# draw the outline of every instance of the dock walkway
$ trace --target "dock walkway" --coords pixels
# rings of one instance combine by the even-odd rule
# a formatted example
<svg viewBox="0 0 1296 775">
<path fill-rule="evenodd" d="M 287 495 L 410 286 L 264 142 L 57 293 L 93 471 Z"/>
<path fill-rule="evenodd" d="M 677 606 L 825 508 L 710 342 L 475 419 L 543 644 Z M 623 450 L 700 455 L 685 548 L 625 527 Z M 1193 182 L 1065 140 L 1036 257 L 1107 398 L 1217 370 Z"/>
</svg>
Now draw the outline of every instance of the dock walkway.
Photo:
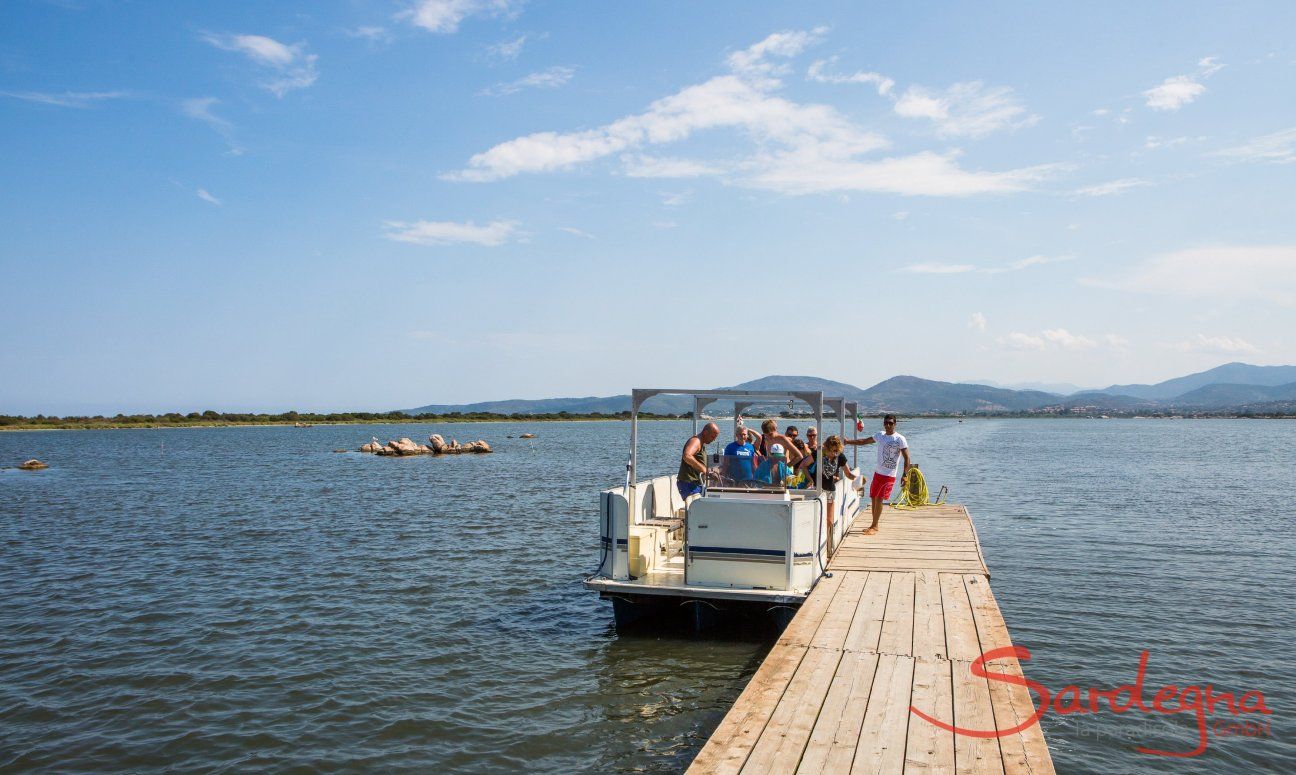
<svg viewBox="0 0 1296 775">
<path fill-rule="evenodd" d="M 928 772 L 1047 774 L 1055 769 L 1038 723 L 1003 738 L 956 735 L 910 713 L 910 705 L 948 724 L 976 730 L 1005 730 L 1019 725 L 1035 711 L 1027 688 L 973 676 L 969 665 L 983 653 L 1012 643 L 989 584 L 989 576 L 970 517 L 963 506 L 947 505 L 911 511 L 886 510 L 879 535 L 865 536 L 860 532 L 870 520 L 863 512 L 829 565 L 831 576 L 821 580 L 690 767 L 689 773 L 877 773 Z M 987 661 L 989 672 L 1022 675 L 1016 658 Z"/>
</svg>

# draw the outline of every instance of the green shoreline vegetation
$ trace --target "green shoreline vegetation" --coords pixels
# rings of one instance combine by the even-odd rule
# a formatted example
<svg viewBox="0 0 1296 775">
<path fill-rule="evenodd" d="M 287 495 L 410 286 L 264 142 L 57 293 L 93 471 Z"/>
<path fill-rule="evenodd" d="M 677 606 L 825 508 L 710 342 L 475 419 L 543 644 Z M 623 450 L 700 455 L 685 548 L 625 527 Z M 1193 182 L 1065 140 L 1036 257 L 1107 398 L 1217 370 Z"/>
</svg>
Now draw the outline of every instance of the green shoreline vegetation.
<svg viewBox="0 0 1296 775">
<path fill-rule="evenodd" d="M 353 424 L 415 424 L 501 422 L 607 421 L 629 419 L 631 412 L 582 414 L 563 412 L 540 414 L 500 414 L 487 412 L 411 415 L 399 411 L 387 412 L 300 413 L 293 411 L 277 414 L 208 412 L 179 413 L 102 416 L 51 416 L 39 415 L 32 417 L 0 415 L 0 430 L 69 430 L 208 427 L 344 425 Z M 640 420 L 680 419 L 674 415 L 660 415 L 641 413 Z"/>
<path fill-rule="evenodd" d="M 277 414 L 243 413 L 225 413 L 208 410 L 204 412 L 102 416 L 18 416 L 0 415 L 0 431 L 234 427 L 245 426 L 294 426 L 372 424 L 418 424 L 516 422 L 625 421 L 631 416 L 629 410 L 616 413 L 579 413 L 505 414 L 484 412 L 411 415 L 399 411 L 385 412 L 301 413 L 293 411 Z M 1270 419 L 1296 419 L 1291 411 L 1245 411 L 1176 413 L 1168 412 L 1110 412 L 1104 415 L 1086 412 L 1031 412 L 922 413 L 899 413 L 905 418 L 920 419 L 1028 418 L 1119 419 L 1183 419 L 1206 418 Z M 662 414 L 640 413 L 641 420 L 690 419 L 690 414 Z M 804 414 L 779 412 L 780 419 L 805 421 L 813 418 Z"/>
</svg>

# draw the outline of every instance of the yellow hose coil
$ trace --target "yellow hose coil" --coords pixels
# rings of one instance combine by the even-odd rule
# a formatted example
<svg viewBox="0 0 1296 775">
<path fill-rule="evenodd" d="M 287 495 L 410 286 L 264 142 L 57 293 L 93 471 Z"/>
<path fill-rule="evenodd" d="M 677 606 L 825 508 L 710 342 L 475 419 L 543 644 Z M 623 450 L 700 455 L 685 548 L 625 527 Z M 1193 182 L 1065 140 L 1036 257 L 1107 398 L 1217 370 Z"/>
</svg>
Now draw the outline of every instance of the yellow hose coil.
<svg viewBox="0 0 1296 775">
<path fill-rule="evenodd" d="M 900 493 L 897 499 L 892 505 L 895 509 L 913 509 L 930 505 L 939 505 L 939 501 L 935 504 L 930 502 L 928 488 L 923 474 L 916 465 L 911 465 L 906 475 L 901 481 Z"/>
</svg>

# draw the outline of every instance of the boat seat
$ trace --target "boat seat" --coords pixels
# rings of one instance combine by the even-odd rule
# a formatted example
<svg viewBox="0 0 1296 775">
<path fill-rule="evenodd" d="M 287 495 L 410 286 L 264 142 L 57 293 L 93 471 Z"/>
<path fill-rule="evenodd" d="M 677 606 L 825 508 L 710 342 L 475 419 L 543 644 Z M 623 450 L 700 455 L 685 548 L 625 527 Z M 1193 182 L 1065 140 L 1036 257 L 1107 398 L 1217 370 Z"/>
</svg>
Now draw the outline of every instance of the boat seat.
<svg viewBox="0 0 1296 775">
<path fill-rule="evenodd" d="M 655 518 L 644 519 L 643 524 L 664 527 L 671 531 L 682 529 L 684 525 L 684 520 L 680 518 Z"/>
</svg>

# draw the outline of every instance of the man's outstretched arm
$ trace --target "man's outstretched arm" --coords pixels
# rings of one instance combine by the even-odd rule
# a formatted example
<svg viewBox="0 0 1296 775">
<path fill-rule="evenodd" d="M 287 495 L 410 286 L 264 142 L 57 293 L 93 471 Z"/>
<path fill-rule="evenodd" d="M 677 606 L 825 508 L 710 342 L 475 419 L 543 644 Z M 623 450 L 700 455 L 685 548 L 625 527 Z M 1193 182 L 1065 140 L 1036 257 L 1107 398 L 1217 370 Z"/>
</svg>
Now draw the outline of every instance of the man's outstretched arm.
<svg viewBox="0 0 1296 775">
<path fill-rule="evenodd" d="M 848 439 L 843 441 L 843 445 L 856 446 L 862 446 L 875 443 L 876 440 L 872 437 L 865 437 L 867 438 L 853 439 Z M 907 450 L 906 455 L 907 457 Z"/>
</svg>

